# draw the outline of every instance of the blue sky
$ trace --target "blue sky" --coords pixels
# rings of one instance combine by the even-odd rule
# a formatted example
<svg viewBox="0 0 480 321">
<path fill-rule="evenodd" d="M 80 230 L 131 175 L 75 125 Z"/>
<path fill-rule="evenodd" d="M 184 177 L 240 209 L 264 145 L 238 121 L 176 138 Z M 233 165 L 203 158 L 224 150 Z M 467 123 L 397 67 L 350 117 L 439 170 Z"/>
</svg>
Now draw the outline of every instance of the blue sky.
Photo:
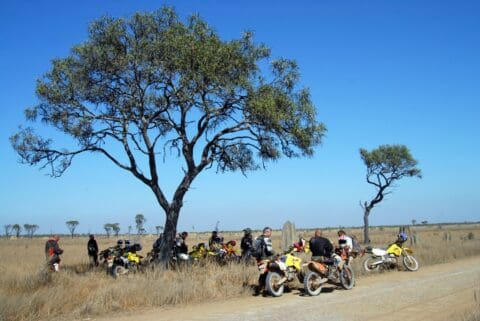
<svg viewBox="0 0 480 321">
<path fill-rule="evenodd" d="M 1 1 L 0 8 L 0 161 L 2 176 L 0 183 L 0 225 L 19 223 L 39 224 L 41 233 L 66 233 L 65 220 L 80 220 L 79 232 L 100 232 L 104 223 L 119 222 L 124 232 L 128 225 L 134 225 L 134 215 L 142 212 L 147 219 L 146 229 L 153 233 L 155 225 L 163 225 L 164 216 L 152 193 L 139 181 L 101 157 L 85 155 L 75 160 L 73 165 L 61 178 L 53 179 L 37 168 L 21 165 L 8 140 L 20 124 L 24 124 L 23 109 L 38 103 L 34 93 L 35 81 L 50 68 L 50 59 L 66 56 L 72 46 L 85 40 L 88 23 L 103 15 L 128 16 L 137 11 L 151 11 L 165 4 L 174 5 L 182 18 L 197 12 L 226 40 L 239 37 L 243 30 L 253 30 L 256 41 L 268 44 L 274 57 L 293 58 L 299 63 L 303 85 L 309 87 L 321 121 L 326 124 L 328 131 L 323 144 L 310 159 L 283 159 L 268 165 L 266 171 L 250 172 L 246 178 L 239 173 L 217 174 L 213 171 L 202 172 L 187 195 L 179 223 L 179 230 L 211 230 L 219 220 L 221 230 L 238 230 L 246 227 L 259 228 L 268 225 L 278 228 L 289 218 L 299 227 L 361 225 L 363 221 L 359 201 L 372 199 L 375 190 L 365 181 L 365 168 L 357 152 L 360 147 L 371 149 L 383 144 L 404 144 L 408 146 L 423 172 L 423 179 L 405 179 L 399 182 L 393 193 L 371 212 L 370 224 L 407 224 L 413 219 L 434 222 L 479 221 L 480 143 L 480 4 L 476 1 L 255 1 L 128 1 L 116 0 L 94 1 Z M 176 167 L 182 160 L 169 159 L 165 169 Z M 174 181 L 167 183 L 167 194 L 171 195 Z"/>
</svg>

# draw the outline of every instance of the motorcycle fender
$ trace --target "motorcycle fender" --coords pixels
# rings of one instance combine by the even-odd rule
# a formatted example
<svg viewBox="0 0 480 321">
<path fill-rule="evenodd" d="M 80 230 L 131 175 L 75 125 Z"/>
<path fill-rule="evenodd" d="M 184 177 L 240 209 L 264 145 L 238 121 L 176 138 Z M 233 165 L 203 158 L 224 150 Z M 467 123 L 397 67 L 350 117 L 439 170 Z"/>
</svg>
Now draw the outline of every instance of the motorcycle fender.
<svg viewBox="0 0 480 321">
<path fill-rule="evenodd" d="M 375 256 L 383 256 L 388 254 L 389 253 L 385 250 L 377 248 L 373 248 L 372 250 L 372 254 Z"/>
<path fill-rule="evenodd" d="M 404 250 L 403 248 L 404 252 L 408 253 L 409 255 L 413 254 L 413 250 L 409 248 L 404 248 Z"/>
<path fill-rule="evenodd" d="M 308 263 L 308 268 L 312 271 L 322 274 L 325 274 L 327 271 L 327 269 L 325 265 L 319 262 L 312 261 Z"/>
</svg>

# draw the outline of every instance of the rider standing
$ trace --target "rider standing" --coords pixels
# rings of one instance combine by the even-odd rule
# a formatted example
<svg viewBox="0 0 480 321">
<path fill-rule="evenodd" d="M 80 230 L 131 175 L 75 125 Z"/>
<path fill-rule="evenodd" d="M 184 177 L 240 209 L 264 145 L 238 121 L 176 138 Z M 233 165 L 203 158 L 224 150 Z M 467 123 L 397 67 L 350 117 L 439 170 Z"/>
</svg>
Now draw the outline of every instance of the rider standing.
<svg viewBox="0 0 480 321">
<path fill-rule="evenodd" d="M 258 263 L 264 260 L 271 260 L 275 254 L 273 248 L 271 239 L 272 231 L 271 227 L 265 227 L 261 236 L 260 236 L 255 239 L 254 250 L 252 254 L 257 260 Z M 258 295 L 265 287 L 267 273 L 263 273 L 259 275 L 258 286 L 255 291 L 255 295 Z"/>
<path fill-rule="evenodd" d="M 57 272 L 59 271 L 60 256 L 63 252 L 63 250 L 59 247 L 58 243 L 59 239 L 60 239 L 58 235 L 54 235 L 46 242 L 45 247 L 45 251 L 47 263 L 51 270 Z"/>
<path fill-rule="evenodd" d="M 98 250 L 98 245 L 93 234 L 92 233 L 89 237 L 89 240 L 87 244 L 87 248 L 88 254 L 90 261 L 91 266 L 98 266 L 99 262 L 98 261 L 98 254 L 99 248 Z"/>
<path fill-rule="evenodd" d="M 241 240 L 241 245 L 242 259 L 246 261 L 249 260 L 252 254 L 253 244 L 253 238 L 251 234 L 251 228 L 247 228 L 242 231 L 244 231 L 244 235 Z"/>
<path fill-rule="evenodd" d="M 269 227 L 265 227 L 263 230 L 262 235 L 256 238 L 255 243 L 255 251 L 254 256 L 259 260 L 270 259 L 275 255 L 275 251 L 273 250 L 272 239 L 271 241 L 272 229 Z"/>
</svg>

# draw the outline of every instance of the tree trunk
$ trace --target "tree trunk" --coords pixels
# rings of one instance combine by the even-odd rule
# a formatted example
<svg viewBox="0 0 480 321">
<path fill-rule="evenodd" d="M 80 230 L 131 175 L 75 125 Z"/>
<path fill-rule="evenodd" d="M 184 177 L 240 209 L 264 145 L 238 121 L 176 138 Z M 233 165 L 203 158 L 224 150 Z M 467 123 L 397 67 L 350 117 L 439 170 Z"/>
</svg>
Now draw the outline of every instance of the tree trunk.
<svg viewBox="0 0 480 321">
<path fill-rule="evenodd" d="M 364 208 L 364 244 L 368 244 L 370 243 L 369 232 L 369 219 L 370 209 L 368 208 Z"/>
<path fill-rule="evenodd" d="M 177 208 L 172 207 L 165 213 L 166 215 L 165 226 L 163 234 L 162 242 L 158 259 L 157 263 L 166 267 L 170 259 L 171 254 L 174 244 L 177 232 L 176 230 L 180 209 L 181 208 Z"/>
</svg>

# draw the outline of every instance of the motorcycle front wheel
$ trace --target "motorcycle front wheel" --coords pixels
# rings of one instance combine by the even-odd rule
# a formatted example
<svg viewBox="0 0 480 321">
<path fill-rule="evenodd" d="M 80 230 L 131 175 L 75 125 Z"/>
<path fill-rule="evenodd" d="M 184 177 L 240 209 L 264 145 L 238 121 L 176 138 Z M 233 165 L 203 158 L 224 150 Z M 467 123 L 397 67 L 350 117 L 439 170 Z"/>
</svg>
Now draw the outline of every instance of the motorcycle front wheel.
<svg viewBox="0 0 480 321">
<path fill-rule="evenodd" d="M 268 272 L 266 279 L 266 289 L 268 293 L 275 297 L 279 297 L 283 294 L 284 290 L 284 284 L 279 284 L 279 282 L 282 278 L 279 273 L 275 272 Z"/>
<path fill-rule="evenodd" d="M 365 270 L 365 271 L 369 272 L 374 271 L 378 271 L 381 264 L 381 263 L 378 262 L 382 259 L 376 257 L 370 256 L 363 262 L 363 266 Z"/>
<path fill-rule="evenodd" d="M 313 271 L 308 271 L 304 278 L 304 288 L 305 292 L 309 294 L 311 296 L 316 296 L 320 294 L 322 289 L 322 285 L 323 283 L 321 282 L 322 278 L 319 274 Z"/>
<path fill-rule="evenodd" d="M 403 264 L 406 269 L 410 271 L 417 271 L 419 267 L 419 264 L 417 260 L 413 256 L 409 255 L 405 255 L 404 257 L 403 255 Z"/>
<path fill-rule="evenodd" d="M 347 290 L 349 290 L 353 288 L 355 283 L 355 278 L 353 270 L 349 265 L 344 265 L 343 269 L 340 272 L 340 282 L 343 288 Z"/>
</svg>

